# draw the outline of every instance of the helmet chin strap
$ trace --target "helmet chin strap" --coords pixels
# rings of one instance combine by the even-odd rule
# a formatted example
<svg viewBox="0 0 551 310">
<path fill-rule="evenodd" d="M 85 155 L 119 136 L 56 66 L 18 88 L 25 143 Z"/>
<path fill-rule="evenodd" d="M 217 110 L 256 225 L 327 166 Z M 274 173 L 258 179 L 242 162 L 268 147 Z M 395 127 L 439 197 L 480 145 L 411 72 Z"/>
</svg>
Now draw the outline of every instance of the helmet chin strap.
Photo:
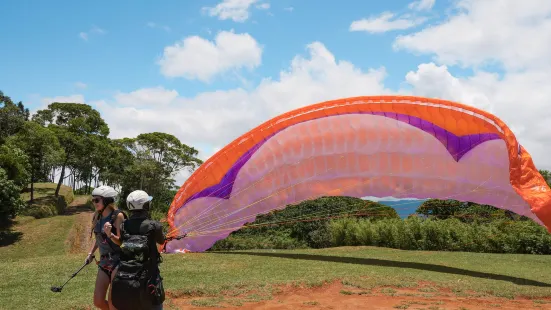
<svg viewBox="0 0 551 310">
<path fill-rule="evenodd" d="M 106 208 L 105 201 L 104 197 L 100 196 L 98 197 L 100 198 L 102 203 L 102 207 L 100 211 L 99 212 L 100 214 L 103 213 L 103 212 L 105 209 Z"/>
</svg>

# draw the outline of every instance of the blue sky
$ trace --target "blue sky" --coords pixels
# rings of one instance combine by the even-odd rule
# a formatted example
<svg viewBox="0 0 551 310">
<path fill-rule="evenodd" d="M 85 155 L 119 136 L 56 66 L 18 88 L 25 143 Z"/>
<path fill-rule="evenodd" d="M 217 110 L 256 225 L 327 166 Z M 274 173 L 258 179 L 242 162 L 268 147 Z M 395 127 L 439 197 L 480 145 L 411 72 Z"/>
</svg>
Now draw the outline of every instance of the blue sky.
<svg viewBox="0 0 551 310">
<path fill-rule="evenodd" d="M 196 35 L 212 40 L 218 31 L 233 29 L 236 33 L 247 32 L 263 46 L 262 65 L 252 72 L 242 71 L 243 76 L 254 84 L 264 77 L 277 77 L 282 67 L 286 67 L 296 54 L 305 53 L 305 46 L 313 41 L 320 41 L 340 59 L 348 60 L 362 69 L 385 67 L 388 73 L 387 86 L 398 88 L 405 74 L 420 62 L 431 60 L 429 56 L 419 57 L 403 51 L 393 51 L 392 42 L 396 34 L 392 32 L 373 35 L 349 31 L 350 21 L 380 14 L 384 11 L 406 12 L 409 1 L 348 1 L 345 6 L 341 1 L 305 1 L 280 0 L 269 2 L 270 9 L 251 8 L 250 18 L 245 22 L 220 20 L 203 12 L 202 7 L 214 7 L 219 1 L 163 1 L 162 5 L 144 1 L 90 2 L 60 1 L 8 1 L 0 3 L 0 10 L 6 13 L 0 21 L 3 37 L 7 38 L 6 47 L 0 50 L 1 69 L 0 82 L 3 91 L 15 99 L 34 104 L 37 97 L 50 97 L 81 93 L 89 100 L 99 100 L 116 91 L 129 92 L 140 88 L 160 85 L 177 90 L 182 96 L 192 96 L 199 92 L 240 87 L 241 81 L 232 76 L 219 78 L 208 84 L 179 78 L 167 78 L 162 75 L 156 62 L 162 54 L 164 47 L 189 36 Z M 79 82 L 87 85 L 87 89 L 80 89 L 74 84 Z M 87 33 L 87 41 L 78 35 L 82 32 Z M 435 16 L 440 13 L 431 12 L 427 15 Z M 99 27 L 104 33 L 92 30 Z M 147 23 L 156 23 L 154 28 Z"/>
<path fill-rule="evenodd" d="M 294 108 L 344 96 L 401 93 L 454 100 L 490 111 L 505 121 L 532 155 L 538 167 L 551 168 L 549 157 L 551 134 L 544 130 L 551 118 L 546 98 L 551 98 L 551 47 L 551 3 L 547 0 L 525 0 L 503 5 L 502 0 L 428 0 L 358 1 L 271 0 L 139 1 L 49 1 L 11 0 L 0 2 L 0 30 L 4 45 L 0 52 L 0 90 L 34 110 L 42 108 L 53 100 L 86 102 L 100 111 L 110 127 L 112 137 L 130 137 L 144 132 L 161 131 L 173 134 L 186 143 L 199 148 L 203 160 L 247 131 L 270 118 Z M 159 63 L 164 59 L 175 76 L 169 76 Z M 227 38 L 226 44 L 216 44 L 217 38 Z M 171 59 L 166 52 L 172 49 L 177 57 Z M 215 15 L 211 8 L 226 7 Z M 197 79 L 201 75 L 210 77 L 205 80 Z"/>
</svg>

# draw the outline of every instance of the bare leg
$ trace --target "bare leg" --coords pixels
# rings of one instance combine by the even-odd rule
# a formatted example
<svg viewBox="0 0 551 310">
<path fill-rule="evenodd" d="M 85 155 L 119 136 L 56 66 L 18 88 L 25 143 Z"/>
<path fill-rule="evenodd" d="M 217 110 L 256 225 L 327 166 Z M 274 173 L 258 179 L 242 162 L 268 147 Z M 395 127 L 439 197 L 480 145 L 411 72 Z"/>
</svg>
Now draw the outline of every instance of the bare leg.
<svg viewBox="0 0 551 310">
<path fill-rule="evenodd" d="M 117 309 L 112 303 L 112 287 L 110 284 L 109 289 L 109 296 L 108 300 L 109 308 L 111 310 L 117 310 Z M 118 267 L 113 270 L 113 271 L 111 275 L 111 284 L 118 270 Z"/>
<path fill-rule="evenodd" d="M 98 273 L 96 279 L 94 294 L 94 305 L 98 308 L 104 310 L 109 310 L 109 305 L 105 298 L 109 284 L 109 278 L 106 273 L 98 269 Z"/>
</svg>

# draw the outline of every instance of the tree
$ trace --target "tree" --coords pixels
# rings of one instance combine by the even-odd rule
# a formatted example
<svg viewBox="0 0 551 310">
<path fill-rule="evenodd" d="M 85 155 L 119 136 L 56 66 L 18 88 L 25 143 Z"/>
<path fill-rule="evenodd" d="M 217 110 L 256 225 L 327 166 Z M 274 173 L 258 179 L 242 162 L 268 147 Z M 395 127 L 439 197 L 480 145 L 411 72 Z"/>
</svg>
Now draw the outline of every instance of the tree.
<svg viewBox="0 0 551 310">
<path fill-rule="evenodd" d="M 0 145 L 0 167 L 4 172 L 6 174 L 6 178 L 14 182 L 15 186 L 22 187 L 27 183 L 29 179 L 29 172 L 30 170 L 29 159 L 23 150 L 22 150 L 10 140 L 7 140 L 7 143 Z"/>
<path fill-rule="evenodd" d="M 425 216 L 430 216 L 442 219 L 453 217 L 455 214 L 463 208 L 465 203 L 455 200 L 446 200 L 432 199 L 428 199 L 419 206 L 416 211 L 417 214 L 421 214 Z"/>
<path fill-rule="evenodd" d="M 10 139 L 16 145 L 25 152 L 29 159 L 30 165 L 30 182 L 31 186 L 30 199 L 31 203 L 34 199 L 34 184 L 40 176 L 40 178 L 45 175 L 44 166 L 45 161 L 55 156 L 55 152 L 58 152 L 61 148 L 56 136 L 52 131 L 35 122 L 26 122 L 21 130 Z"/>
<path fill-rule="evenodd" d="M 64 158 L 61 164 L 61 173 L 55 193 L 56 198 L 59 194 L 59 190 L 65 177 L 65 169 L 71 161 L 77 158 L 88 157 L 90 153 L 90 146 L 99 139 L 106 138 L 109 133 L 109 129 L 105 121 L 101 118 L 100 113 L 87 104 L 71 103 L 61 103 L 55 102 L 49 105 L 47 109 L 38 111 L 33 117 L 33 120 L 48 128 L 54 132 L 64 152 Z"/>
<path fill-rule="evenodd" d="M 20 197 L 20 188 L 11 180 L 9 180 L 6 171 L 0 167 L 0 221 L 3 224 L 12 219 L 16 216 L 17 212 L 24 207 L 24 204 Z"/>
<path fill-rule="evenodd" d="M 417 208 L 416 213 L 424 215 L 428 217 L 433 217 L 439 219 L 457 218 L 464 222 L 481 221 L 490 221 L 499 218 L 506 218 L 512 220 L 526 220 L 527 218 L 516 214 L 508 210 L 502 209 L 489 205 L 483 205 L 472 202 L 466 202 L 454 200 L 449 200 L 429 199 Z"/>
<path fill-rule="evenodd" d="M 539 170 L 539 172 L 546 181 L 549 186 L 551 187 L 551 172 L 548 170 Z"/>
<path fill-rule="evenodd" d="M 125 197 L 126 192 L 132 189 L 141 189 L 146 191 L 156 197 L 163 197 L 167 195 L 167 191 L 172 192 L 175 180 L 173 179 L 177 173 L 185 169 L 193 171 L 203 162 L 195 156 L 199 155 L 197 150 L 182 143 L 175 136 L 165 133 L 158 132 L 139 134 L 136 138 L 127 138 L 116 141 L 116 151 L 120 156 L 127 157 L 128 155 L 124 150 L 128 150 L 134 159 L 133 164 L 125 167 L 124 175 L 122 197 Z M 161 201 L 155 200 L 154 206 Z"/>
<path fill-rule="evenodd" d="M 29 110 L 25 108 L 22 102 L 17 103 L 19 104 L 14 104 L 10 97 L 4 95 L 4 93 L 0 91 L 0 144 L 3 144 L 8 137 L 18 132 L 22 127 L 24 123 L 29 117 Z"/>
</svg>

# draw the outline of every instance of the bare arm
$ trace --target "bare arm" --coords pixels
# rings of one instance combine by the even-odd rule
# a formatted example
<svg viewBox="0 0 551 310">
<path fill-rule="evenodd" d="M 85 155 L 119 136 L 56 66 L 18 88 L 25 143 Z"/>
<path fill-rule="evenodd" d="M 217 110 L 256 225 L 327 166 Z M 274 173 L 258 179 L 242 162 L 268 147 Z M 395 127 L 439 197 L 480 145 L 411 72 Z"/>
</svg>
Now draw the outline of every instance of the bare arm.
<svg viewBox="0 0 551 310">
<path fill-rule="evenodd" d="M 97 242 L 94 242 L 89 251 L 89 254 L 94 254 L 98 247 L 96 243 Z"/>
<path fill-rule="evenodd" d="M 124 219 L 124 215 L 121 213 L 119 213 L 116 218 L 114 224 L 117 229 L 117 233 L 115 234 L 110 233 L 108 236 L 109 236 L 112 241 L 116 244 L 120 246 L 122 244 L 121 237 L 121 231 L 122 223 Z"/>
<path fill-rule="evenodd" d="M 165 241 L 165 237 L 163 234 L 162 227 L 161 225 L 157 223 L 155 231 L 155 239 L 158 244 L 163 244 Z"/>
<path fill-rule="evenodd" d="M 94 242 L 90 249 L 87 257 L 85 261 L 86 263 L 87 261 L 87 263 L 91 261 L 91 258 L 94 254 L 98 247 L 96 242 Z"/>
</svg>

